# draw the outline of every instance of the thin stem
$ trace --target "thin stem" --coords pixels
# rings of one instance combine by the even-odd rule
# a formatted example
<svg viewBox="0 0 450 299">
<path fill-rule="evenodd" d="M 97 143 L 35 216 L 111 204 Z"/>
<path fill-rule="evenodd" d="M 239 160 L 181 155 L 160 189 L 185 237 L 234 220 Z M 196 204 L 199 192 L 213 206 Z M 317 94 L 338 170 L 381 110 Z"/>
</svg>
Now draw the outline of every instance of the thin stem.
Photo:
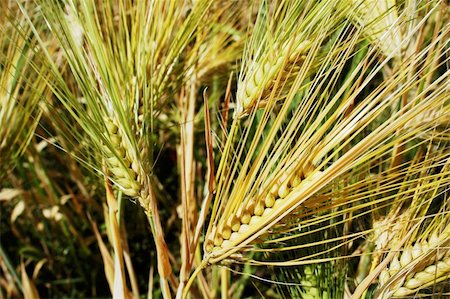
<svg viewBox="0 0 450 299">
<path fill-rule="evenodd" d="M 208 263 L 208 259 L 204 259 L 200 265 L 195 270 L 190 277 L 184 289 L 182 298 L 184 299 L 187 298 L 188 293 L 191 286 L 197 276 L 201 271 L 201 270 L 205 268 L 206 264 Z"/>
<path fill-rule="evenodd" d="M 1 259 L 5 262 L 6 266 L 16 283 L 21 292 L 23 293 L 23 289 L 21 281 L 18 276 L 8 257 L 3 249 L 3 247 L 1 243 L 0 244 L 0 255 Z"/>
<path fill-rule="evenodd" d="M 161 233 L 161 227 L 158 231 L 158 223 L 160 228 L 159 217 L 153 217 L 151 212 L 147 212 L 146 214 L 150 225 L 155 242 L 157 253 L 158 272 L 160 280 L 161 287 L 163 298 L 168 299 L 172 298 L 169 285 L 167 278 L 169 277 L 171 272 L 171 268 L 170 264 L 168 260 L 167 251 L 167 247 L 163 237 Z M 157 210 L 152 210 L 156 216 L 157 214 Z"/>
<path fill-rule="evenodd" d="M 228 269 L 223 267 L 223 268 L 220 269 L 221 277 L 221 299 L 227 299 L 229 298 L 228 294 L 229 286 L 229 273 Z"/>
</svg>

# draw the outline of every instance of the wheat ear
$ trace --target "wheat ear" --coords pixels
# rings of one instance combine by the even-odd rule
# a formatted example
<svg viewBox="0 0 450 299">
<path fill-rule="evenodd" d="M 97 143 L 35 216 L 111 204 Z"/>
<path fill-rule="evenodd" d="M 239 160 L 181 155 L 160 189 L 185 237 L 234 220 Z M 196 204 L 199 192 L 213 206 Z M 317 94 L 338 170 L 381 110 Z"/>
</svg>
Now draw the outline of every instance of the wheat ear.
<svg viewBox="0 0 450 299">
<path fill-rule="evenodd" d="M 242 235 L 248 231 L 250 226 L 259 226 L 269 216 L 283 208 L 284 199 L 296 190 L 304 188 L 309 185 L 315 177 L 321 175 L 320 171 L 314 173 L 312 165 L 308 164 L 306 166 L 290 175 L 290 178 L 286 175 L 274 181 L 267 186 L 271 186 L 270 191 L 262 194 L 246 202 L 241 203 L 234 216 L 226 221 L 221 219 L 217 227 L 214 228 L 205 243 L 205 250 L 209 253 L 225 249 L 229 249 L 237 245 Z"/>
<path fill-rule="evenodd" d="M 406 247 L 400 255 L 395 257 L 391 262 L 388 268 L 380 272 L 379 281 L 380 286 L 387 285 L 388 290 L 384 295 L 403 296 L 411 295 L 417 292 L 417 291 L 437 282 L 444 280 L 450 275 L 450 250 L 446 249 L 437 249 L 450 239 L 450 226 L 449 226 L 438 236 L 436 233 L 432 234 L 428 240 L 424 242 L 418 242 L 411 246 Z M 404 269 L 412 268 L 405 277 L 392 283 L 389 281 Z"/>
<path fill-rule="evenodd" d="M 302 290 L 301 295 L 303 299 L 329 299 L 330 296 L 327 290 L 321 290 L 319 277 L 321 276 L 321 273 L 314 273 L 314 269 L 309 265 L 304 267 L 304 274 L 300 282 L 302 286 Z"/>
<path fill-rule="evenodd" d="M 128 145 L 123 138 L 118 126 L 111 118 L 106 118 L 105 123 L 107 130 L 108 136 L 114 148 L 104 146 L 105 157 L 106 163 L 112 175 L 113 180 L 116 185 L 119 186 L 123 193 L 131 197 L 137 197 L 141 195 L 142 185 L 140 182 L 140 175 L 139 166 L 132 156 L 132 151 L 128 149 Z"/>
<path fill-rule="evenodd" d="M 158 271 L 160 275 L 160 281 L 163 292 L 163 298 L 170 298 L 170 291 L 168 282 L 168 278 L 171 274 L 172 270 L 169 260 L 168 251 L 159 217 L 157 205 L 151 186 L 150 180 L 144 169 L 142 158 L 145 152 L 138 155 L 133 149 L 127 140 L 123 137 L 121 128 L 116 124 L 112 118 L 105 118 L 105 124 L 112 147 L 104 146 L 104 150 L 106 163 L 112 175 L 114 183 L 123 190 L 124 194 L 137 199 L 139 203 L 144 209 L 148 219 L 151 224 L 157 250 L 158 266 Z M 141 147 L 142 138 L 139 138 L 138 147 Z"/>
<path fill-rule="evenodd" d="M 293 63 L 297 60 L 298 56 L 307 52 L 311 45 L 311 41 L 307 40 L 302 41 L 300 35 L 295 38 L 295 41 L 288 41 L 282 44 L 277 51 L 273 51 L 263 56 L 259 62 L 254 61 L 250 70 L 243 80 L 238 85 L 237 95 L 238 107 L 237 116 L 240 117 L 247 115 L 255 106 L 262 107 L 265 105 L 261 100 L 258 104 L 258 98 L 266 92 L 276 78 L 278 73 L 283 70 L 283 66 L 287 64 Z"/>
</svg>

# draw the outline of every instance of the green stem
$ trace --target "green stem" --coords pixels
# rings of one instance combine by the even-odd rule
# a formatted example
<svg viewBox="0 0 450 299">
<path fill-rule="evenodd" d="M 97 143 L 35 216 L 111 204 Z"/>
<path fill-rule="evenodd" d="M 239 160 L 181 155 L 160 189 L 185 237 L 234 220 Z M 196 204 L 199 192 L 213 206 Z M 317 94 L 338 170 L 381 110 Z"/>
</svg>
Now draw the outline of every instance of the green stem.
<svg viewBox="0 0 450 299">
<path fill-rule="evenodd" d="M 21 281 L 18 276 L 8 257 L 3 249 L 3 247 L 1 243 L 0 244 L 0 255 L 13 278 L 15 280 L 18 287 L 23 294 L 23 289 Z"/>
</svg>

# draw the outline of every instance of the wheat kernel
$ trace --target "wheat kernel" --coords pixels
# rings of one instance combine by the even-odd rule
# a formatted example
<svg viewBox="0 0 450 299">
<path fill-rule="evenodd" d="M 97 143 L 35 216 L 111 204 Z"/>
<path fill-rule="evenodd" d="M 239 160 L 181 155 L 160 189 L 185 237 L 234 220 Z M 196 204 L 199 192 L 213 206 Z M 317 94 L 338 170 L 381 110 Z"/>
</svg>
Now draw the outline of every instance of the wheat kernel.
<svg viewBox="0 0 450 299">
<path fill-rule="evenodd" d="M 125 158 L 123 161 L 124 166 L 127 168 L 131 168 L 131 161 L 129 159 Z"/>
<path fill-rule="evenodd" d="M 124 148 L 122 147 L 118 147 L 114 150 L 116 150 L 116 153 L 118 157 L 125 158 L 126 152 Z"/>
<path fill-rule="evenodd" d="M 263 202 L 261 201 L 259 201 L 256 205 L 255 209 L 254 210 L 254 215 L 259 216 L 261 216 L 262 215 L 264 211 L 264 207 L 265 207 Z"/>
<path fill-rule="evenodd" d="M 434 275 L 436 272 L 436 267 L 435 265 L 431 265 L 427 267 L 426 267 L 424 271 L 427 273 L 432 274 Z"/>
<path fill-rule="evenodd" d="M 266 207 L 270 208 L 274 206 L 276 200 L 274 196 L 272 194 L 268 194 L 265 199 L 264 203 Z"/>
<path fill-rule="evenodd" d="M 379 278 L 380 284 L 384 284 L 389 280 L 390 276 L 388 272 L 389 271 L 384 270 L 380 273 Z"/>
<path fill-rule="evenodd" d="M 130 196 L 131 197 L 137 197 L 139 194 L 139 192 L 134 189 L 128 188 L 130 189 L 123 189 L 123 193 L 126 195 Z"/>
<path fill-rule="evenodd" d="M 422 253 L 422 246 L 418 243 L 416 242 L 413 247 L 412 251 L 412 255 L 413 259 L 415 259 L 419 257 Z"/>
<path fill-rule="evenodd" d="M 227 227 L 224 227 L 222 231 L 222 235 L 223 239 L 229 239 L 231 235 L 232 232 L 230 227 L 226 226 Z"/>
<path fill-rule="evenodd" d="M 282 199 L 276 199 L 272 208 L 275 209 L 277 209 L 282 205 L 283 201 Z"/>
<path fill-rule="evenodd" d="M 241 223 L 244 224 L 248 224 L 251 218 L 251 216 L 249 212 L 245 211 L 241 217 Z"/>
<path fill-rule="evenodd" d="M 257 86 L 258 84 L 258 83 L 263 81 L 264 79 L 264 72 L 263 68 L 259 67 L 258 68 L 258 69 L 254 77 L 254 81 Z"/>
<path fill-rule="evenodd" d="M 290 181 L 290 185 L 293 187 L 294 187 L 298 186 L 301 182 L 301 178 L 298 176 L 293 176 Z"/>
<path fill-rule="evenodd" d="M 126 169 L 119 167 L 111 167 L 110 170 L 112 173 L 118 177 L 128 177 L 129 173 L 128 173 L 127 169 Z"/>
<path fill-rule="evenodd" d="M 249 103 L 245 106 L 243 107 L 248 107 L 251 103 L 252 98 L 257 94 L 258 94 L 258 86 L 255 85 L 253 81 L 254 80 L 250 80 L 247 85 L 245 91 L 248 98 Z"/>
<path fill-rule="evenodd" d="M 217 234 L 214 239 L 214 245 L 219 246 L 221 245 L 223 241 L 223 237 L 219 234 Z"/>
<path fill-rule="evenodd" d="M 419 272 L 414 275 L 414 278 L 420 281 L 427 281 L 435 275 L 433 274 L 427 273 L 423 271 L 421 272 Z"/>
<path fill-rule="evenodd" d="M 110 165 L 119 165 L 120 163 L 120 162 L 116 156 L 109 156 L 111 157 L 107 157 L 106 160 Z"/>
<path fill-rule="evenodd" d="M 135 161 L 134 160 L 131 164 L 131 168 L 134 172 L 138 173 L 140 172 L 139 169 L 139 164 Z"/>
<path fill-rule="evenodd" d="M 404 286 L 409 289 L 414 289 L 420 287 L 423 283 L 424 282 L 417 280 L 419 279 L 414 278 L 408 279 L 404 285 Z"/>
<path fill-rule="evenodd" d="M 106 119 L 105 123 L 107 128 L 107 131 L 111 134 L 116 134 L 118 130 L 118 126 L 115 125 L 110 119 Z"/>
<path fill-rule="evenodd" d="M 249 223 L 250 226 L 257 224 L 260 220 L 262 218 L 259 216 L 252 216 Z"/>
<path fill-rule="evenodd" d="M 129 179 L 122 177 L 121 178 L 117 178 L 115 181 L 116 183 L 125 189 L 133 188 L 132 187 L 132 181 L 129 180 Z"/>
<path fill-rule="evenodd" d="M 401 287 L 395 291 L 394 294 L 395 296 L 399 296 L 400 297 L 409 295 L 411 293 L 411 289 L 410 291 L 409 289 L 404 287 Z"/>
<path fill-rule="evenodd" d="M 239 220 L 236 216 L 233 216 L 230 224 L 232 231 L 236 232 L 237 231 L 238 231 L 241 224 Z"/>
<path fill-rule="evenodd" d="M 279 185 L 275 183 L 271 188 L 270 193 L 275 196 L 278 196 L 278 193 Z"/>
<path fill-rule="evenodd" d="M 401 265 L 396 255 L 392 260 L 390 264 L 389 271 L 389 272 L 394 274 L 396 273 L 401 269 Z"/>
<path fill-rule="evenodd" d="M 248 213 L 253 214 L 255 209 L 256 203 L 254 199 L 252 199 L 247 205 L 246 209 L 245 209 Z"/>
<path fill-rule="evenodd" d="M 222 244 L 222 248 L 228 248 L 232 247 L 232 242 L 229 240 L 224 240 Z"/>
<path fill-rule="evenodd" d="M 249 225 L 245 224 L 243 224 L 240 226 L 239 233 L 242 234 L 249 230 Z"/>
<path fill-rule="evenodd" d="M 405 266 L 409 264 L 412 260 L 412 255 L 409 248 L 406 248 L 402 254 L 400 258 L 400 264 L 403 266 Z"/>
<path fill-rule="evenodd" d="M 281 185 L 278 191 L 278 195 L 280 198 L 284 198 L 288 195 L 290 191 L 288 185 L 287 187 L 287 183 L 285 183 Z"/>
<path fill-rule="evenodd" d="M 448 264 L 443 261 L 439 261 L 437 264 L 438 271 L 445 272 L 447 272 L 449 269 L 450 268 Z"/>
<path fill-rule="evenodd" d="M 121 139 L 119 135 L 117 134 L 112 134 L 111 136 L 110 134 L 111 142 L 115 145 L 120 145 L 121 141 Z"/>
<path fill-rule="evenodd" d="M 271 214 L 273 210 L 272 208 L 266 208 L 263 213 L 262 216 L 263 217 L 265 217 Z"/>
<path fill-rule="evenodd" d="M 435 233 L 433 233 L 429 239 L 429 241 L 428 242 L 430 247 L 436 247 L 434 246 L 438 245 L 439 241 L 440 241 L 438 235 Z"/>
<path fill-rule="evenodd" d="M 247 107 L 251 106 L 252 102 L 252 99 L 249 97 L 244 97 L 242 101 L 242 105 L 243 107 Z"/>
<path fill-rule="evenodd" d="M 238 232 L 233 232 L 231 235 L 229 240 L 232 242 L 237 240 L 239 237 L 240 236 Z"/>
<path fill-rule="evenodd" d="M 296 52 L 303 53 L 308 49 L 306 48 L 309 48 L 312 43 L 311 41 L 307 40 L 306 40 L 302 42 L 297 46 L 296 51 Z"/>
<path fill-rule="evenodd" d="M 430 248 L 428 242 L 424 242 L 421 244 L 422 250 L 423 252 L 427 252 Z"/>
</svg>

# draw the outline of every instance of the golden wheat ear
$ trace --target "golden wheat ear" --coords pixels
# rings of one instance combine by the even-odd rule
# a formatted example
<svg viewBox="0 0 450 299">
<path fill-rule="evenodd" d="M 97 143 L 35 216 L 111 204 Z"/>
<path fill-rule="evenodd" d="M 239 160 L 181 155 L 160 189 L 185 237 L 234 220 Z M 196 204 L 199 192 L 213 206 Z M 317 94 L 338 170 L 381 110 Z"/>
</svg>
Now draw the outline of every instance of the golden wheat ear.
<svg viewBox="0 0 450 299">
<path fill-rule="evenodd" d="M 330 2 L 326 3 L 309 4 L 302 1 L 280 1 L 274 10 L 263 5 L 261 6 L 253 33 L 245 47 L 243 61 L 237 85 L 235 118 L 243 118 L 255 110 L 266 107 L 270 101 L 280 101 L 287 96 L 289 90 L 299 73 L 303 73 L 305 79 L 318 70 L 310 65 L 319 65 L 319 60 L 325 56 L 325 44 L 343 21 L 347 8 L 337 7 Z M 322 52 L 323 55 L 317 55 L 316 52 Z M 322 22 L 328 18 L 329 22 Z"/>
<path fill-rule="evenodd" d="M 383 290 L 384 298 L 389 298 L 390 296 L 399 297 L 415 294 L 419 291 L 441 281 L 447 280 L 450 274 L 450 250 L 448 249 L 450 238 L 450 226 L 447 225 L 443 231 L 432 233 L 428 239 L 403 248 L 401 252 L 393 258 L 388 267 L 380 273 L 379 280 L 379 287 Z"/>
<path fill-rule="evenodd" d="M 280 45 L 274 45 L 272 50 L 267 50 L 258 61 L 249 62 L 252 66 L 246 75 L 244 80 L 240 81 L 238 85 L 237 98 L 237 117 L 241 118 L 248 115 L 255 106 L 262 108 L 266 105 L 264 98 L 267 98 L 268 94 L 273 86 L 279 72 L 289 73 L 289 69 L 292 65 L 299 64 L 304 60 L 303 54 L 307 52 L 311 46 L 311 41 L 305 39 L 299 32 L 290 42 L 289 40 Z M 263 99 L 258 101 L 259 96 Z"/>
</svg>

